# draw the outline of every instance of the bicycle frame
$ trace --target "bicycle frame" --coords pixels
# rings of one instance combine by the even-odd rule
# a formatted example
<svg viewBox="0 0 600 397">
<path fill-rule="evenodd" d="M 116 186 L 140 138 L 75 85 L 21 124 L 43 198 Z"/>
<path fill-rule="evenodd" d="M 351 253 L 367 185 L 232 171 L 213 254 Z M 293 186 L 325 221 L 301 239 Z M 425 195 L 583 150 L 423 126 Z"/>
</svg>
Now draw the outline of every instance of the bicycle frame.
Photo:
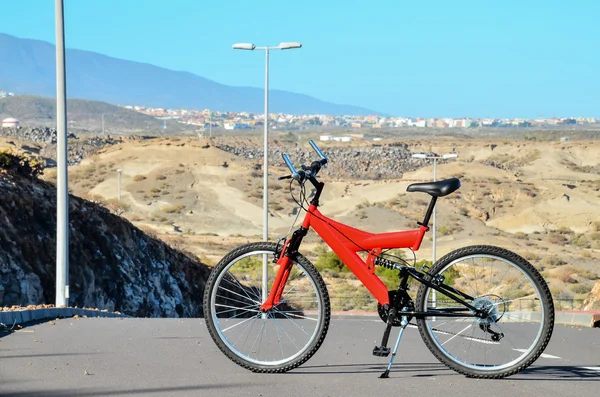
<svg viewBox="0 0 600 397">
<path fill-rule="evenodd" d="M 393 248 L 410 248 L 414 251 L 418 251 L 425 233 L 430 228 L 423 226 L 414 230 L 375 234 L 366 232 L 335 221 L 323 215 L 312 203 L 302 225 L 306 229 L 310 227 L 323 239 L 373 295 L 381 305 L 389 304 L 388 288 L 374 272 L 376 267 L 368 265 L 369 257 L 366 262 L 356 253 L 364 249 L 369 251 Z M 351 239 L 350 240 L 341 235 L 338 230 Z"/>
</svg>

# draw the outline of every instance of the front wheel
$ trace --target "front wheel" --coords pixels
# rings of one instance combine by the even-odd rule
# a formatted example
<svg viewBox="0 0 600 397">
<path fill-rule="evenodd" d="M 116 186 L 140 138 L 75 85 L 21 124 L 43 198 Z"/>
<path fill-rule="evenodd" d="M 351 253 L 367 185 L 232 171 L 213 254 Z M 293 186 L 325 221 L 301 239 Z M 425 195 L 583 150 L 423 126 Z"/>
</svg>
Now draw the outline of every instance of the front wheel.
<svg viewBox="0 0 600 397">
<path fill-rule="evenodd" d="M 418 311 L 428 311 L 441 315 L 417 319 L 417 324 L 422 338 L 429 349 L 438 359 L 450 368 L 464 375 L 481 378 L 499 378 L 511 375 L 528 367 L 541 355 L 550 340 L 554 324 L 554 309 L 551 294 L 545 281 L 536 269 L 525 259 L 508 250 L 491 246 L 471 246 L 456 250 L 443 257 L 427 272 L 435 279 L 450 287 L 463 293 L 462 299 L 486 315 L 479 317 L 443 317 L 443 313 L 474 315 L 474 311 L 423 284 L 419 288 L 416 301 Z"/>
<path fill-rule="evenodd" d="M 265 314 L 259 310 L 264 299 L 263 280 L 267 279 L 266 292 L 270 291 L 279 267 L 274 261 L 277 247 L 275 243 L 261 242 L 243 245 L 228 253 L 215 267 L 209 277 L 204 294 L 204 313 L 209 333 L 217 345 L 226 356 L 239 365 L 255 372 L 284 372 L 299 366 L 315 354 L 325 338 L 330 320 L 330 304 L 326 286 L 317 270 L 304 256 L 297 254 L 292 261 L 292 267 L 279 304 Z"/>
</svg>

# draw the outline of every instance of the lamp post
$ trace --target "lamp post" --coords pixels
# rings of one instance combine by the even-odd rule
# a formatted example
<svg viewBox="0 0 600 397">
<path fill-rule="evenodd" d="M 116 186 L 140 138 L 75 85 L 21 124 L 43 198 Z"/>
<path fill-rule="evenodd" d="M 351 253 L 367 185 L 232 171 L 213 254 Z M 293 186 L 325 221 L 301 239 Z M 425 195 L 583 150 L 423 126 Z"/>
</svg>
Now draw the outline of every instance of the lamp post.
<svg viewBox="0 0 600 397">
<path fill-rule="evenodd" d="M 265 78 L 264 101 L 264 163 L 263 167 L 264 171 L 263 202 L 264 209 L 263 232 L 263 240 L 268 242 L 268 99 L 269 67 L 269 50 L 283 50 L 301 48 L 302 44 L 295 42 L 282 42 L 277 46 L 264 46 L 258 47 L 251 43 L 238 43 L 233 45 L 234 50 L 265 50 Z M 267 256 L 263 254 L 263 283 L 262 288 L 263 302 L 268 297 L 268 277 Z M 264 313 L 262 318 L 266 318 Z"/>
<path fill-rule="evenodd" d="M 122 200 L 121 199 L 121 181 L 122 169 L 117 169 L 118 177 L 118 201 Z"/>
<path fill-rule="evenodd" d="M 56 61 L 57 113 L 57 214 L 56 253 L 56 286 L 55 307 L 68 307 L 69 293 L 69 219 L 68 209 L 69 207 L 68 188 L 67 136 L 67 115 L 65 53 L 64 24 L 64 13 L 63 0 L 55 0 Z"/>
<path fill-rule="evenodd" d="M 457 158 L 458 154 L 454 153 L 450 153 L 439 156 L 434 155 L 430 156 L 426 154 L 420 153 L 416 153 L 412 155 L 413 158 L 426 159 L 433 159 L 434 168 L 433 169 L 433 181 L 436 182 L 437 164 L 437 160 L 444 159 Z M 432 267 L 436 260 L 436 209 L 435 205 L 433 210 L 432 235 Z M 433 290 L 432 301 L 433 307 L 436 307 L 436 299 L 437 291 Z"/>
</svg>

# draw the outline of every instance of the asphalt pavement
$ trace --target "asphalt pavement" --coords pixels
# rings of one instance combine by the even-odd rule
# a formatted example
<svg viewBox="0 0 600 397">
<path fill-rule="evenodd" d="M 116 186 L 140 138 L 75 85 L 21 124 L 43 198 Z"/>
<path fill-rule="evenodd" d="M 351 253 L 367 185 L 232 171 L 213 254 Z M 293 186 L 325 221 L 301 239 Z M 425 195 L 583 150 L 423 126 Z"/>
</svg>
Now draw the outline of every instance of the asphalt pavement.
<svg viewBox="0 0 600 397">
<path fill-rule="evenodd" d="M 516 375 L 500 380 L 479 380 L 467 378 L 447 368 L 436 360 L 421 340 L 417 330 L 410 326 L 405 333 L 389 379 L 378 379 L 387 364 L 387 359 L 371 356 L 372 347 L 381 339 L 384 323 L 373 317 L 360 318 L 334 318 L 324 344 L 308 362 L 286 374 L 255 374 L 238 366 L 225 357 L 210 338 L 203 319 L 69 318 L 43 323 L 0 337 L 0 396 L 229 396 L 369 396 L 388 395 L 443 396 L 488 395 L 496 397 L 511 396 L 578 396 L 597 395 L 600 385 L 600 329 L 556 325 L 552 340 L 542 356 L 529 368 Z M 395 330 L 390 340 L 395 340 Z"/>
</svg>

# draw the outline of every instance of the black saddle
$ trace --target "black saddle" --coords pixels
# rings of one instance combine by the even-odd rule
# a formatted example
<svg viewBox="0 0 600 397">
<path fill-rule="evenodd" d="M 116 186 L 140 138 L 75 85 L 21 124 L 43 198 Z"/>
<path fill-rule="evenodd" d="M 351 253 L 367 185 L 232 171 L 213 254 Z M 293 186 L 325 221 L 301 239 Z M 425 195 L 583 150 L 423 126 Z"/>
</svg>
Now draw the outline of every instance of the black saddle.
<svg viewBox="0 0 600 397">
<path fill-rule="evenodd" d="M 435 197 L 442 197 L 448 195 L 453 192 L 460 188 L 461 184 L 459 178 L 451 178 L 435 182 L 417 183 L 412 184 L 407 187 L 407 192 L 422 192 L 427 193 Z"/>
</svg>

